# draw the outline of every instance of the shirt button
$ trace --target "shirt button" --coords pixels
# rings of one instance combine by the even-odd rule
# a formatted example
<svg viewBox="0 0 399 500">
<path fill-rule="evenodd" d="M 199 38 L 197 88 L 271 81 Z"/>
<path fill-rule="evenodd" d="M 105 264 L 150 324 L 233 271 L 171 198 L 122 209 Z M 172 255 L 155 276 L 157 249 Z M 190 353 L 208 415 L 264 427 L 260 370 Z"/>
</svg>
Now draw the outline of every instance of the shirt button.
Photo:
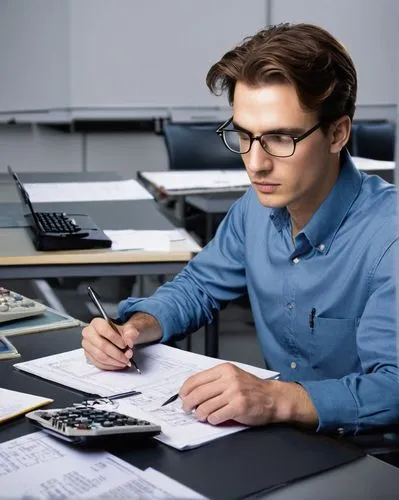
<svg viewBox="0 0 399 500">
<path fill-rule="evenodd" d="M 294 361 L 290 363 L 290 367 L 293 369 L 295 369 L 297 366 L 296 361 L 295 363 Z"/>
<path fill-rule="evenodd" d="M 292 308 L 293 310 L 294 306 L 292 303 L 288 303 L 287 306 L 287 308 L 291 310 Z"/>
<path fill-rule="evenodd" d="M 318 250 L 322 252 L 323 250 L 324 252 L 325 246 L 324 244 L 320 244 L 318 247 Z"/>
<path fill-rule="evenodd" d="M 300 262 L 300 259 L 297 257 L 296 257 L 291 261 L 295 264 L 296 264 Z"/>
</svg>

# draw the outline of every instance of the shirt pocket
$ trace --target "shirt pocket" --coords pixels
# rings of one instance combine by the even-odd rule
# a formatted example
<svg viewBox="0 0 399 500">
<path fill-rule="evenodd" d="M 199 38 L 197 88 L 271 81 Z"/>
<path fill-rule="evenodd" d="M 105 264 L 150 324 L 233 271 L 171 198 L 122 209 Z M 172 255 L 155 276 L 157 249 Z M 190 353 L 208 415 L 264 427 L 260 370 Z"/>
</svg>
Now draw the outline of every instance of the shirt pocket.
<svg viewBox="0 0 399 500">
<path fill-rule="evenodd" d="M 313 369 L 324 378 L 339 378 L 354 371 L 358 371 L 360 366 L 357 349 L 356 332 L 359 321 L 357 318 L 340 318 L 322 317 L 316 316 L 314 320 L 314 327 L 310 335 L 311 336 L 310 363 Z"/>
</svg>

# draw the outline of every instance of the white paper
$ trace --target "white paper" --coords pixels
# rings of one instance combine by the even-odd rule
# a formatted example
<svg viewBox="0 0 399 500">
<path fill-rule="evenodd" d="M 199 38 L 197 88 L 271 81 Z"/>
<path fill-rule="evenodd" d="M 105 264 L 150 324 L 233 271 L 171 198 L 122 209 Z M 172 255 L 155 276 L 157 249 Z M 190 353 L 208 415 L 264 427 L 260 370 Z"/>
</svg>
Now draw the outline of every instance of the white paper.
<svg viewBox="0 0 399 500">
<path fill-rule="evenodd" d="M 135 351 L 135 360 L 141 370 L 141 376 L 132 368 L 117 372 L 103 371 L 87 363 L 82 348 L 72 351 L 13 365 L 17 368 L 47 379 L 85 392 L 107 396 L 135 389 L 143 394 L 119 400 L 118 412 L 142 418 L 161 425 L 163 433 L 155 438 L 177 449 L 191 448 L 226 435 L 245 429 L 245 426 L 238 424 L 215 426 L 197 421 L 193 415 L 184 413 L 179 399 L 163 408 L 162 404 L 172 395 L 178 392 L 181 386 L 188 377 L 203 370 L 217 365 L 225 361 L 174 348 L 160 344 L 156 344 Z M 232 362 L 237 366 L 263 379 L 275 378 L 278 373 L 238 362 Z"/>
<path fill-rule="evenodd" d="M 157 474 L 145 472 L 104 451 L 93 451 L 77 449 L 48 436 L 43 432 L 37 432 L 0 444 L 0 474 L 2 491 L 7 493 L 7 498 L 22 498 L 40 500 L 52 500 L 56 498 L 79 498 L 101 500 L 109 500 L 119 498 L 155 499 L 188 498 L 204 498 L 173 480 L 168 481 Z"/>
<path fill-rule="evenodd" d="M 0 423 L 13 417 L 29 411 L 48 403 L 50 403 L 54 400 L 48 398 L 6 389 L 0 387 Z"/>
<path fill-rule="evenodd" d="M 239 187 L 245 188 L 250 186 L 250 182 L 248 176 L 245 170 L 237 170 L 205 170 L 171 171 L 149 172 L 141 172 L 142 177 L 146 179 L 159 188 L 169 191 L 177 190 L 212 189 L 220 190 Z"/>
<path fill-rule="evenodd" d="M 366 171 L 375 170 L 395 170 L 395 161 L 384 161 L 352 156 L 352 159 L 356 167 L 360 170 Z"/>
<path fill-rule="evenodd" d="M 135 230 L 129 229 L 127 230 L 104 230 L 105 234 L 112 240 L 112 250 L 117 251 L 137 249 L 148 251 L 168 252 L 170 249 L 170 243 L 169 236 L 167 231 L 145 230 Z"/>
<path fill-rule="evenodd" d="M 112 251 L 136 250 L 140 250 L 158 252 L 167 252 L 171 250 L 171 244 L 178 241 L 178 245 L 174 245 L 176 251 L 184 251 L 199 252 L 202 248 L 185 231 L 180 229 L 172 230 L 140 230 L 127 229 L 123 230 L 105 230 L 106 235 L 112 240 Z"/>
<path fill-rule="evenodd" d="M 168 491 L 173 491 L 176 498 L 183 498 L 189 500 L 200 500 L 206 498 L 193 490 L 183 485 L 175 480 L 156 470 L 150 467 L 144 471 L 144 477 L 161 488 L 163 488 Z"/>
<path fill-rule="evenodd" d="M 74 202 L 97 201 L 126 200 L 138 200 L 153 199 L 153 196 L 140 184 L 134 179 L 129 180 L 90 182 L 40 183 L 31 183 L 25 184 L 25 188 L 28 192 L 32 203 Z"/>
</svg>

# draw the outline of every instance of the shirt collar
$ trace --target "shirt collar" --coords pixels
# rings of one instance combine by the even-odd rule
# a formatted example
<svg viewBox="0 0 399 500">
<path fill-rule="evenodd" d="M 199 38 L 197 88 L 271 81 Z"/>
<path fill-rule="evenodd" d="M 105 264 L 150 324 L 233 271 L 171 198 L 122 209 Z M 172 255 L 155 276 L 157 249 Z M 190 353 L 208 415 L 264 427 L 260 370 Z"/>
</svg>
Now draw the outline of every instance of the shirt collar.
<svg viewBox="0 0 399 500">
<path fill-rule="evenodd" d="M 323 254 L 327 253 L 338 230 L 359 192 L 361 187 L 361 174 L 355 166 L 348 152 L 345 148 L 341 154 L 341 168 L 336 183 L 326 198 L 300 233 L 304 233 L 311 246 Z M 286 226 L 289 221 L 289 216 L 286 208 L 271 209 L 270 218 L 279 232 Z"/>
</svg>

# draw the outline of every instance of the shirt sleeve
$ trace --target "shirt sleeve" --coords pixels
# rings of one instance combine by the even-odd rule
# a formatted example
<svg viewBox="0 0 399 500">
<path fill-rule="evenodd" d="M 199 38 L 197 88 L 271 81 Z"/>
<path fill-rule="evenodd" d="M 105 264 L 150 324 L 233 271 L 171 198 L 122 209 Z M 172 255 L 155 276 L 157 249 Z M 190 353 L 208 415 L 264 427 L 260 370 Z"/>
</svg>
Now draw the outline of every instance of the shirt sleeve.
<svg viewBox="0 0 399 500">
<path fill-rule="evenodd" d="M 176 276 L 174 280 L 163 285 L 149 298 L 129 298 L 121 303 L 119 309 L 120 318 L 124 323 L 134 312 L 142 312 L 147 313 L 155 317 L 161 325 L 162 333 L 162 342 L 181 337 L 185 334 L 196 331 L 203 325 L 212 321 L 214 309 L 219 309 L 223 304 L 240 296 L 246 291 L 244 239 L 244 212 L 246 208 L 248 193 L 235 202 L 220 225 L 214 237 L 204 249 Z"/>
<path fill-rule="evenodd" d="M 362 373 L 352 373 L 340 379 L 330 379 L 318 381 L 303 381 L 299 382 L 308 392 L 318 412 L 320 431 L 340 431 L 346 433 L 357 433 L 367 429 L 399 422 L 399 383 L 398 350 L 396 326 L 395 275 L 395 257 L 398 251 L 398 242 L 392 242 L 370 272 L 370 292 L 368 300 L 357 329 L 357 347 L 362 369 Z"/>
</svg>

